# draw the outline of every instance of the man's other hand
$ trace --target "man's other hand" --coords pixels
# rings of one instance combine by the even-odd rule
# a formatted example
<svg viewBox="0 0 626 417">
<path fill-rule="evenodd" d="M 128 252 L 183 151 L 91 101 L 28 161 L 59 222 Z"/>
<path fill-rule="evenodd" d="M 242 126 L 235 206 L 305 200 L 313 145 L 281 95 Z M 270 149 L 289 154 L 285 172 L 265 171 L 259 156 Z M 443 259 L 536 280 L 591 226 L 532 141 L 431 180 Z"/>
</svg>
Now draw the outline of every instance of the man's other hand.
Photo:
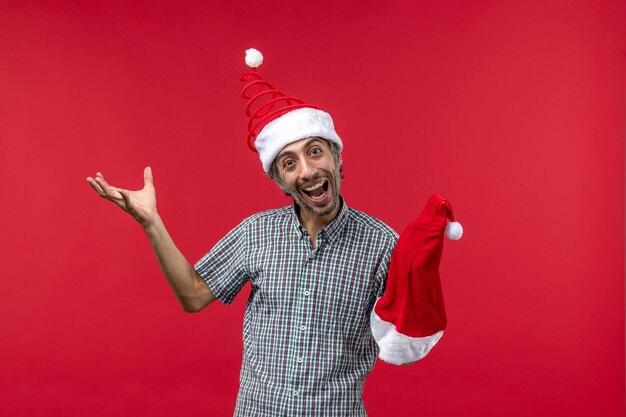
<svg viewBox="0 0 626 417">
<path fill-rule="evenodd" d="M 89 177 L 86 179 L 92 187 L 101 197 L 114 203 L 123 210 L 131 215 L 141 224 L 144 229 L 148 227 L 155 219 L 157 215 L 156 204 L 156 193 L 153 181 L 152 169 L 149 167 L 144 168 L 144 186 L 142 190 L 132 191 L 109 185 L 102 174 L 98 171 L 95 178 Z"/>
</svg>

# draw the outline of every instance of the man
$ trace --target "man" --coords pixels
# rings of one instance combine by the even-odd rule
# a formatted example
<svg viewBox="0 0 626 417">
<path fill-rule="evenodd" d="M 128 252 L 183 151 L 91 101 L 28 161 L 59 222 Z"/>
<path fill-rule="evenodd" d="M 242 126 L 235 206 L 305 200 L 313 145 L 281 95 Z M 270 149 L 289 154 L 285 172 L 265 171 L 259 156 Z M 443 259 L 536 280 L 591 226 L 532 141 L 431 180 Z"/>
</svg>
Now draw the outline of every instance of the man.
<svg viewBox="0 0 626 417">
<path fill-rule="evenodd" d="M 189 264 L 171 239 L 157 211 L 152 172 L 148 166 L 144 171 L 144 189 L 131 191 L 109 185 L 101 173 L 86 179 L 97 193 L 133 216 L 145 230 L 163 272 L 184 310 L 188 312 L 200 311 L 217 299 L 229 305 L 245 283 L 250 282 L 252 289 L 245 314 L 243 335 L 244 347 L 236 416 L 366 416 L 361 396 L 365 379 L 373 367 L 379 350 L 370 330 L 370 317 L 375 301 L 383 294 L 390 259 L 398 236 L 393 230 L 378 220 L 348 206 L 340 195 L 342 172 L 341 142 L 327 113 L 286 96 L 277 96 L 276 90 L 253 70 L 243 95 L 248 99 L 251 133 L 267 175 L 295 201 L 293 205 L 256 214 L 246 219 L 228 234 L 193 267 Z M 252 111 L 250 104 L 264 95 L 264 90 L 284 101 L 286 110 L 262 111 L 264 104 Z M 246 95 L 246 89 L 259 83 L 265 88 Z M 257 124 L 254 118 L 266 118 Z"/>
<path fill-rule="evenodd" d="M 312 415 L 365 415 L 361 397 L 364 380 L 373 367 L 378 352 L 369 327 L 369 316 L 376 298 L 382 295 L 389 261 L 396 239 L 395 233 L 381 222 L 348 207 L 340 196 L 340 155 L 325 139 L 305 138 L 284 147 L 274 162 L 278 176 L 275 181 L 296 201 L 293 206 L 261 213 L 249 218 L 231 232 L 193 268 L 174 245 L 156 209 L 155 191 L 150 167 L 144 170 L 145 187 L 139 191 L 130 191 L 108 185 L 101 173 L 87 180 L 99 195 L 115 203 L 134 217 L 144 227 L 165 276 L 185 311 L 194 312 L 201 310 L 218 298 L 229 304 L 248 280 L 253 288 L 244 321 L 244 354 L 236 415 Z"/>
</svg>

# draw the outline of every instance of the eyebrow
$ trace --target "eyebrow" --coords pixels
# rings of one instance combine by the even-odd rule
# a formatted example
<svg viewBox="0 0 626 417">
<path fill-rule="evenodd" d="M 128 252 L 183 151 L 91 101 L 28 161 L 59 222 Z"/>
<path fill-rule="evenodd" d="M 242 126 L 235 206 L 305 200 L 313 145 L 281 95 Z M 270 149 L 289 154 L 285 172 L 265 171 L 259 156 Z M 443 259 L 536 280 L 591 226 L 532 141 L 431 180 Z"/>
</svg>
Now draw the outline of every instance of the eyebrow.
<svg viewBox="0 0 626 417">
<path fill-rule="evenodd" d="M 314 142 L 317 142 L 321 144 L 322 139 L 317 137 L 313 137 L 315 138 L 312 138 L 304 144 L 303 148 L 307 148 L 311 146 Z M 291 151 L 284 151 L 286 152 L 282 152 L 276 157 L 276 161 L 280 161 L 281 158 L 295 154 L 295 152 Z"/>
</svg>

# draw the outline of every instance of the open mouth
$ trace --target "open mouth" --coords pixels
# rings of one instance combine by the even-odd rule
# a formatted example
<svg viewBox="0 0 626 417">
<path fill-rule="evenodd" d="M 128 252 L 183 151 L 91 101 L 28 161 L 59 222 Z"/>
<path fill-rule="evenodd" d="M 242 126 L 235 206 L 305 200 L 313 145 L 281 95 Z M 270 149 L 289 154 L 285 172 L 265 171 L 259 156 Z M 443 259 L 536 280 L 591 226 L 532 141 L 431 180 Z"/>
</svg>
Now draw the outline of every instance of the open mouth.
<svg viewBox="0 0 626 417">
<path fill-rule="evenodd" d="M 322 180 L 316 183 L 306 187 L 301 188 L 304 193 L 313 201 L 315 202 L 323 200 L 326 197 L 329 185 L 327 178 Z"/>
</svg>

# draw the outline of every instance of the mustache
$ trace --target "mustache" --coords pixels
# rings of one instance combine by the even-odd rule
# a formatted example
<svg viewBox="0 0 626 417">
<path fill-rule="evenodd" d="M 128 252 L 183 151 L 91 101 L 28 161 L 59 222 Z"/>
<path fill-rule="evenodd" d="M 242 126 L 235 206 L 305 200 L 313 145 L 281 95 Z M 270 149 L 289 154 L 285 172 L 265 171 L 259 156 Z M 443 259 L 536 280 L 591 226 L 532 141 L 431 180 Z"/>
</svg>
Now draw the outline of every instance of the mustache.
<svg viewBox="0 0 626 417">
<path fill-rule="evenodd" d="M 324 179 L 330 182 L 332 177 L 330 175 L 324 174 L 316 173 L 309 178 L 309 179 L 301 181 L 301 182 L 296 185 L 299 187 L 304 187 L 316 184 L 320 180 Z"/>
</svg>

